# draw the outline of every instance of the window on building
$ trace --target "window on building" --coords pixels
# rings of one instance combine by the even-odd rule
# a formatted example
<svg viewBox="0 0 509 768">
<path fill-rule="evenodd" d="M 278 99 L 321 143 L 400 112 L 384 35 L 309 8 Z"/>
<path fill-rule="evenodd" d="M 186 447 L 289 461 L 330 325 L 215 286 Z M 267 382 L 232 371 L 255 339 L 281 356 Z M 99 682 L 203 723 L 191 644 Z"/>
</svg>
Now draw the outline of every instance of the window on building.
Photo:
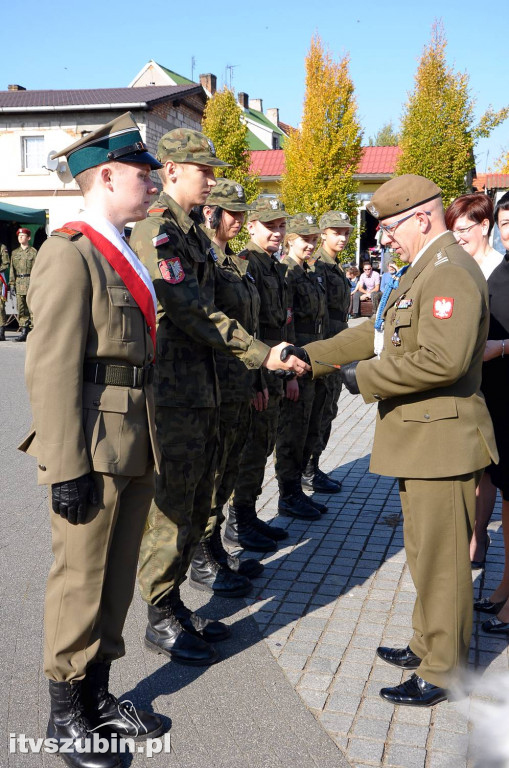
<svg viewBox="0 0 509 768">
<path fill-rule="evenodd" d="M 43 167 L 46 161 L 44 149 L 44 136 L 24 136 L 22 139 L 22 170 L 26 172 L 45 170 Z"/>
<path fill-rule="evenodd" d="M 279 149 L 279 137 L 273 135 L 272 140 L 272 149 Z"/>
</svg>

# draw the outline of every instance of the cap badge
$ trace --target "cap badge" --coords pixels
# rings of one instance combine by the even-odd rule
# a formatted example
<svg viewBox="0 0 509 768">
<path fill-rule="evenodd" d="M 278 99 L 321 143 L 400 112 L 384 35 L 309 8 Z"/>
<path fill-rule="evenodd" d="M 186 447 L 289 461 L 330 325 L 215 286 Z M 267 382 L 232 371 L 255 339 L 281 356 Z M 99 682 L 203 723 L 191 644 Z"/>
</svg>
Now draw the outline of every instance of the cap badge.
<svg viewBox="0 0 509 768">
<path fill-rule="evenodd" d="M 239 198 L 242 198 L 243 194 L 243 190 L 241 185 L 240 184 L 236 184 L 235 187 L 237 194 Z"/>
<path fill-rule="evenodd" d="M 313 224 L 313 216 L 311 215 L 306 215 L 306 220 L 310 225 Z"/>
<path fill-rule="evenodd" d="M 274 199 L 271 199 L 270 202 L 271 208 L 274 210 L 278 210 L 279 206 L 278 200 Z"/>
<path fill-rule="evenodd" d="M 216 156 L 216 152 L 214 144 L 211 139 L 207 138 L 207 140 L 212 156 Z"/>
<path fill-rule="evenodd" d="M 340 213 L 340 217 L 341 219 L 346 220 L 348 218 L 346 213 Z"/>
<path fill-rule="evenodd" d="M 378 217 L 379 214 L 377 209 L 376 208 L 373 204 L 369 204 L 371 205 L 368 205 L 368 209 L 373 216 Z"/>
</svg>

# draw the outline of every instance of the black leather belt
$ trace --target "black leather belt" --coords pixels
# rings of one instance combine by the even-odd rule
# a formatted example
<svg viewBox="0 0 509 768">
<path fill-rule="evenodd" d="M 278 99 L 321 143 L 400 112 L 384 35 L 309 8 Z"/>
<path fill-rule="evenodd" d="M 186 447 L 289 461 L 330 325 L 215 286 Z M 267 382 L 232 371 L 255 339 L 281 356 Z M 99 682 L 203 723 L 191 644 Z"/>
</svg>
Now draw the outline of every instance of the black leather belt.
<svg viewBox="0 0 509 768">
<path fill-rule="evenodd" d="M 301 322 L 295 323 L 295 333 L 312 334 L 321 334 L 323 329 L 323 321 L 317 321 L 316 323 L 310 322 Z"/>
<path fill-rule="evenodd" d="M 272 327 L 264 325 L 260 325 L 260 333 L 259 335 L 262 340 L 269 340 L 286 341 L 286 331 L 284 326 L 279 328 Z"/>
<path fill-rule="evenodd" d="M 348 313 L 339 311 L 340 310 L 329 309 L 328 315 L 329 314 L 330 319 L 343 322 L 346 322 L 348 318 Z"/>
<path fill-rule="evenodd" d="M 152 383 L 154 374 L 152 364 L 142 367 L 119 364 L 111 364 L 84 362 L 84 381 L 101 385 L 122 386 L 136 388 L 141 388 L 146 385 Z"/>
<path fill-rule="evenodd" d="M 23 278 L 30 277 L 30 274 L 16 274 L 15 277 L 18 278 Z"/>
</svg>

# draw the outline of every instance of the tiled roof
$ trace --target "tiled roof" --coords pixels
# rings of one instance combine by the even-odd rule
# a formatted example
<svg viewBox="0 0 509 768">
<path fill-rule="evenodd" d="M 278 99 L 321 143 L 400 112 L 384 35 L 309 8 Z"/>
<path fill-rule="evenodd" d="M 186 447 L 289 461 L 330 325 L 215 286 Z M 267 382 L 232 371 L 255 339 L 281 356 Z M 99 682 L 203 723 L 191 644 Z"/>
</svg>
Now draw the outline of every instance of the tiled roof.
<svg viewBox="0 0 509 768">
<path fill-rule="evenodd" d="M 94 105 L 112 106 L 145 103 L 152 103 L 162 100 L 199 92 L 203 89 L 198 85 L 176 85 L 172 86 L 153 86 L 98 89 L 64 90 L 36 90 L 0 91 L 0 110 L 11 109 L 50 108 L 87 107 Z"/>
<path fill-rule="evenodd" d="M 396 161 L 400 151 L 398 147 L 367 147 L 363 148 L 363 154 L 357 172 L 359 174 L 382 174 L 386 175 L 393 174 L 395 170 Z M 272 176 L 277 177 L 281 176 L 284 171 L 284 154 L 283 150 L 267 150 L 263 151 L 255 151 L 251 152 L 251 172 L 257 172 L 261 177 Z"/>
<path fill-rule="evenodd" d="M 369 146 L 363 148 L 363 153 L 357 171 L 358 174 L 392 174 L 395 172 L 396 162 L 401 151 L 398 146 Z"/>
<path fill-rule="evenodd" d="M 278 121 L 278 127 L 288 136 L 289 136 L 291 132 L 295 131 L 294 127 L 288 124 L 281 121 Z"/>
<path fill-rule="evenodd" d="M 509 174 L 495 173 L 489 174 L 479 174 L 474 178 L 473 183 L 474 188 L 481 191 L 485 189 L 489 190 L 494 189 L 509 189 Z"/>
</svg>

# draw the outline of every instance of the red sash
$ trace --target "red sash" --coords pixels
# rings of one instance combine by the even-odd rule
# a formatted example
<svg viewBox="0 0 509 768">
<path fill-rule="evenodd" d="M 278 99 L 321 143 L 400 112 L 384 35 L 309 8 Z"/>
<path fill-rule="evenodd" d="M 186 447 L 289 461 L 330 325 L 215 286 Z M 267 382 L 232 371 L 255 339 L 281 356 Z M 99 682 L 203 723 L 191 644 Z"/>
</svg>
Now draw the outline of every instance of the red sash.
<svg viewBox="0 0 509 768">
<path fill-rule="evenodd" d="M 69 228 L 77 230 L 87 237 L 106 259 L 110 265 L 120 277 L 140 308 L 146 320 L 149 332 L 152 339 L 155 352 L 156 344 L 156 317 L 154 303 L 151 292 L 143 280 L 131 265 L 126 257 L 115 245 L 85 222 L 80 221 L 66 223 L 63 228 Z"/>
</svg>

